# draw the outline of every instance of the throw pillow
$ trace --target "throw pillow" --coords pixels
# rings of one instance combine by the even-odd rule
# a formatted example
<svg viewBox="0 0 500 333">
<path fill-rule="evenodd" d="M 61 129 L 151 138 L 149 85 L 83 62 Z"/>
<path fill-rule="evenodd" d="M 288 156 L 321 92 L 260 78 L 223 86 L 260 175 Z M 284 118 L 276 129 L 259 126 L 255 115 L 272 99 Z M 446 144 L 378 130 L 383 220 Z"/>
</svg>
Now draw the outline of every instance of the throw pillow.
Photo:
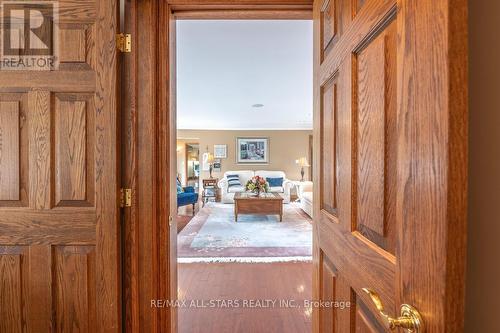
<svg viewBox="0 0 500 333">
<path fill-rule="evenodd" d="M 227 175 L 226 177 L 228 181 L 228 187 L 235 186 L 241 186 L 241 183 L 238 175 Z"/>
<path fill-rule="evenodd" d="M 284 179 L 282 177 L 276 178 L 274 178 L 266 177 L 266 181 L 268 182 L 270 187 L 282 187 Z"/>
</svg>

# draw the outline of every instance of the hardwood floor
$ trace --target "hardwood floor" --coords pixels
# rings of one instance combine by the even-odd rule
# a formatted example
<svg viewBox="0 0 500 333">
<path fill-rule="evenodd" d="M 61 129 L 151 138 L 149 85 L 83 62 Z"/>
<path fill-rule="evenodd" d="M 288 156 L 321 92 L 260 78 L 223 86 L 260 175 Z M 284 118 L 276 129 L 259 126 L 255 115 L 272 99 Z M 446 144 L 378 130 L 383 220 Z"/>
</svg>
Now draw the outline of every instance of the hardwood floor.
<svg viewBox="0 0 500 333">
<path fill-rule="evenodd" d="M 180 232 L 191 220 L 199 211 L 200 210 L 202 205 L 201 201 L 198 201 L 195 206 L 195 210 L 193 211 L 192 205 L 183 206 L 178 208 L 177 213 L 177 232 L 180 233 Z"/>
<path fill-rule="evenodd" d="M 304 300 L 311 300 L 312 263 L 264 263 L 260 264 L 226 263 L 197 263 L 195 264 L 178 264 L 178 273 L 179 299 L 189 301 L 198 300 L 199 305 L 203 299 L 203 304 L 208 305 L 208 301 L 212 300 L 224 306 L 222 300 L 238 300 L 239 307 L 192 308 L 188 307 L 180 307 L 179 312 L 179 333 L 194 333 L 198 332 L 209 333 L 278 333 L 311 332 L 311 311 L 303 306 Z M 260 300 L 263 306 L 267 300 L 276 300 L 275 306 L 251 308 L 249 303 L 243 304 L 244 300 Z M 280 300 L 289 301 L 294 300 L 297 307 L 289 308 L 279 306 Z"/>
</svg>

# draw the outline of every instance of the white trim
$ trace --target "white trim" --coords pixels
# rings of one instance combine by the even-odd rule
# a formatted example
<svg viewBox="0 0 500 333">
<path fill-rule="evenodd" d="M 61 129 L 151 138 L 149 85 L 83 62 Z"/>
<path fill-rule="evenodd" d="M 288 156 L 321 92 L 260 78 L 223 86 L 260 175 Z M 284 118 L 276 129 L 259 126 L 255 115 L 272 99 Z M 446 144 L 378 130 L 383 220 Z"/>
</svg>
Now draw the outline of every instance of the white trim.
<svg viewBox="0 0 500 333">
<path fill-rule="evenodd" d="M 203 257 L 181 258 L 177 258 L 177 263 L 266 263 L 289 262 L 312 262 L 312 256 L 292 256 L 290 257 Z"/>
</svg>

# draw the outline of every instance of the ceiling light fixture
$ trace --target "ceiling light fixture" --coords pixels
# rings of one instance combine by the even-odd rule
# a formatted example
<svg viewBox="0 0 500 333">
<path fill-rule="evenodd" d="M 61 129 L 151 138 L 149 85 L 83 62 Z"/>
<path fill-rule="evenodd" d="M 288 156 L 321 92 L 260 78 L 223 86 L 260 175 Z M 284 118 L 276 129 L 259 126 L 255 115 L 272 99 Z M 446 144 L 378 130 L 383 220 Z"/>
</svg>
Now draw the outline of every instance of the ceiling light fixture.
<svg viewBox="0 0 500 333">
<path fill-rule="evenodd" d="M 255 108 L 261 108 L 265 106 L 263 104 L 257 103 L 258 104 L 253 104 L 252 107 Z"/>
</svg>

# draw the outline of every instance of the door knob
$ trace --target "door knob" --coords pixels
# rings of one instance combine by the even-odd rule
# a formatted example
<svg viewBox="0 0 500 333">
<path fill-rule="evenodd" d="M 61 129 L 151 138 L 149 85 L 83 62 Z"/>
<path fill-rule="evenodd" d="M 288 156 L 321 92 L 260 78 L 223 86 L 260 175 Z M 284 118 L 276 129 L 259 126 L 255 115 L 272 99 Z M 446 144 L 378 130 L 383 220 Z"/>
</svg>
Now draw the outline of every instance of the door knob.
<svg viewBox="0 0 500 333">
<path fill-rule="evenodd" d="M 377 309 L 385 324 L 386 328 L 390 330 L 394 330 L 397 328 L 402 328 L 405 332 L 414 333 L 420 333 L 424 332 L 424 328 L 422 318 L 419 312 L 413 307 L 407 304 L 403 304 L 401 307 L 400 317 L 396 318 L 393 318 L 387 314 L 385 312 L 383 304 L 379 296 L 376 292 L 372 290 L 367 288 L 361 289 L 370 296 L 371 300 Z"/>
</svg>

